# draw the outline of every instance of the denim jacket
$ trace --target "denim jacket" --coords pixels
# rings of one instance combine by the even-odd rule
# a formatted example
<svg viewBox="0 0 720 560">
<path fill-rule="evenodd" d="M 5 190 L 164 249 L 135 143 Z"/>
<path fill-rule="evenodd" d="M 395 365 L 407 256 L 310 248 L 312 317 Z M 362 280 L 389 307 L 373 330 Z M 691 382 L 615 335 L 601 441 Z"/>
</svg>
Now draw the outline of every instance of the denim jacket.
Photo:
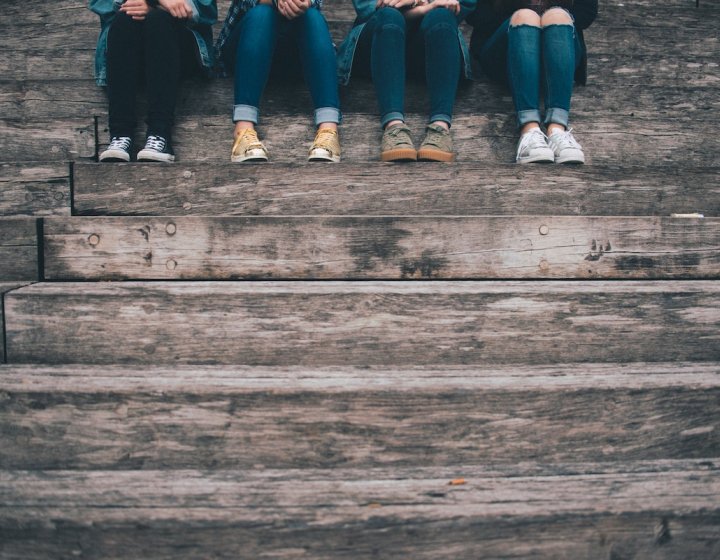
<svg viewBox="0 0 720 560">
<path fill-rule="evenodd" d="M 352 65 L 358 40 L 366 23 L 375 11 L 377 0 L 353 0 L 354 7 L 356 12 L 356 19 L 350 32 L 338 49 L 338 77 L 341 84 L 345 85 L 349 84 Z M 462 51 L 464 76 L 468 79 L 472 79 L 471 62 L 467 45 L 460 29 L 458 29 L 458 42 Z M 466 16 L 475 9 L 477 0 L 459 0 L 461 8 L 457 17 L 458 23 L 462 22 Z"/>
<path fill-rule="evenodd" d="M 203 67 L 209 72 L 213 66 L 212 35 L 211 27 L 217 19 L 217 9 L 216 0 L 187 0 L 193 12 L 193 16 L 187 21 L 187 25 L 194 35 L 197 44 L 199 56 Z M 111 24 L 124 0 L 89 0 L 88 8 L 100 16 L 101 29 L 96 48 L 95 63 L 95 73 L 96 83 L 101 86 L 107 85 L 107 66 L 106 61 L 108 32 Z"/>
</svg>

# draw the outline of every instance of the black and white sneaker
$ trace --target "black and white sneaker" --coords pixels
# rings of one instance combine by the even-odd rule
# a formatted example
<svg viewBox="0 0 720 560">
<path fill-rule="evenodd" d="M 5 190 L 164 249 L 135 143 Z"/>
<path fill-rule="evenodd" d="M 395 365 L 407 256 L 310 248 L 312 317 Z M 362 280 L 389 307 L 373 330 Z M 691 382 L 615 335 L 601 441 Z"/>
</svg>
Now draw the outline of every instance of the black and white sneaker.
<svg viewBox="0 0 720 560">
<path fill-rule="evenodd" d="M 175 159 L 172 149 L 169 143 L 164 137 L 152 135 L 148 135 L 145 146 L 137 155 L 137 161 L 142 162 L 173 162 Z"/>
<path fill-rule="evenodd" d="M 111 138 L 108 148 L 100 154 L 99 159 L 100 162 L 130 162 L 130 151 L 132 143 L 132 139 L 130 137 L 120 136 L 116 136 Z"/>
</svg>

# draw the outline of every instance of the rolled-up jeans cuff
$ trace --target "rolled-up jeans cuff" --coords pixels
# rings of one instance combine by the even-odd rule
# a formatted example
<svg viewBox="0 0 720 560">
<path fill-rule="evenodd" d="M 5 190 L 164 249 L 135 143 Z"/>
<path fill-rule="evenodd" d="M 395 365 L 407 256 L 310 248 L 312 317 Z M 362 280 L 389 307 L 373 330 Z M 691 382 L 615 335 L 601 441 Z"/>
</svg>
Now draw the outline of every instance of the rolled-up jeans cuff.
<svg viewBox="0 0 720 560">
<path fill-rule="evenodd" d="M 569 123 L 569 113 L 567 110 L 559 108 L 547 108 L 544 123 L 546 125 L 551 124 L 549 123 L 559 124 L 567 128 Z"/>
<path fill-rule="evenodd" d="M 315 127 L 322 123 L 331 123 L 340 124 L 342 121 L 342 115 L 339 109 L 332 107 L 323 107 L 314 110 L 314 121 Z"/>
<path fill-rule="evenodd" d="M 450 115 L 446 114 L 434 114 L 429 117 L 429 123 L 432 123 L 437 121 L 441 121 L 446 123 L 449 125 L 453 124 L 452 123 L 452 118 Z"/>
<path fill-rule="evenodd" d="M 386 124 L 394 120 L 399 120 L 404 122 L 405 120 L 404 114 L 401 112 L 395 111 L 393 112 L 389 112 L 382 116 L 381 121 L 381 126 L 384 128 Z"/>
<path fill-rule="evenodd" d="M 239 104 L 234 106 L 233 115 L 233 122 L 246 121 L 258 124 L 259 116 L 259 108 L 248 105 Z"/>
<path fill-rule="evenodd" d="M 537 122 L 538 123 L 542 122 L 541 116 L 539 110 L 533 109 L 528 110 L 517 111 L 518 128 L 522 127 L 526 124 L 533 122 Z"/>
</svg>

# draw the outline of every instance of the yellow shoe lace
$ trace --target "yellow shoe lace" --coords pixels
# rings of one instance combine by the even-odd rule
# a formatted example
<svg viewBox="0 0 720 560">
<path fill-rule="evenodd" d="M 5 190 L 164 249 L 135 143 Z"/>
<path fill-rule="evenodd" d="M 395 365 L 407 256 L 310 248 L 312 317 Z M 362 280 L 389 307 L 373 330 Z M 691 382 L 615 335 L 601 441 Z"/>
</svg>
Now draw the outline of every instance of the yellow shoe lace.
<svg viewBox="0 0 720 560">
<path fill-rule="evenodd" d="M 318 130 L 313 144 L 312 149 L 322 149 L 326 150 L 332 154 L 339 155 L 339 145 L 338 132 L 332 129 L 324 128 L 319 130 Z"/>
<path fill-rule="evenodd" d="M 253 149 L 264 149 L 263 144 L 259 141 L 256 130 L 248 128 L 241 130 L 235 140 L 233 148 L 233 153 L 235 153 L 237 148 L 242 145 L 244 148 L 244 152 Z"/>
</svg>

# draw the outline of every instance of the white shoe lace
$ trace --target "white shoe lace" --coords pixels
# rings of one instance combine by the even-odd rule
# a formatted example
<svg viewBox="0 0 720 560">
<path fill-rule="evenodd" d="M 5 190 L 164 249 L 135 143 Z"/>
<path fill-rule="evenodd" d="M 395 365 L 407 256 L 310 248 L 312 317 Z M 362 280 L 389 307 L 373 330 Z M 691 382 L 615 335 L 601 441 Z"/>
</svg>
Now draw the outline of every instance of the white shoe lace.
<svg viewBox="0 0 720 560">
<path fill-rule="evenodd" d="M 159 152 L 163 152 L 165 148 L 166 141 L 163 137 L 151 135 L 147 137 L 146 143 L 144 149 L 147 150 L 151 150 Z"/>
<path fill-rule="evenodd" d="M 578 149 L 582 149 L 580 144 L 577 141 L 572 134 L 572 129 L 569 129 L 563 132 L 557 132 L 551 135 L 552 144 L 556 145 L 558 150 L 561 150 L 569 148 Z"/>
<path fill-rule="evenodd" d="M 535 148 L 548 147 L 548 140 L 546 135 L 538 128 L 534 128 L 522 136 L 519 143 L 517 151 L 517 157 L 518 157 L 525 152 Z"/>
<path fill-rule="evenodd" d="M 131 137 L 113 137 L 109 143 L 108 150 L 121 150 L 127 152 L 129 151 L 131 144 Z"/>
</svg>

